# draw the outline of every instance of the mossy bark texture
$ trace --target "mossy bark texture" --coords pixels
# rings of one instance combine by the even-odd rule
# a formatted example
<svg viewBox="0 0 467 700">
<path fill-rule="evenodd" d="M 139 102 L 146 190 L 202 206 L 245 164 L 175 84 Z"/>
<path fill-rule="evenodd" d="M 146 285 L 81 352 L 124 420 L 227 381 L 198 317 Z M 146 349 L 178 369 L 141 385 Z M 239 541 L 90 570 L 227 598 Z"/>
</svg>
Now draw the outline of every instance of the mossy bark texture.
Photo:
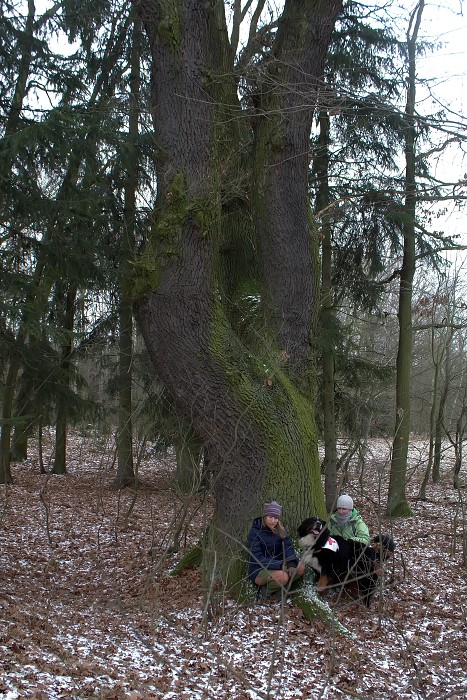
<svg viewBox="0 0 467 700">
<path fill-rule="evenodd" d="M 341 6 L 337 0 L 287 0 L 270 57 L 255 77 L 256 95 L 247 110 L 240 102 L 222 2 L 139 0 L 137 4 L 148 34 L 153 64 L 153 117 L 158 150 L 158 189 L 152 238 L 136 270 L 135 288 L 138 321 L 157 372 L 203 443 L 208 455 L 217 509 L 203 553 L 228 581 L 233 549 L 237 552 L 253 517 L 259 513 L 265 498 L 281 500 L 286 524 L 292 532 L 305 515 L 324 512 L 313 405 L 315 388 L 314 340 L 318 303 L 319 273 L 317 262 L 317 244 L 307 193 L 309 137 L 314 103 L 333 24 Z M 233 290 L 241 289 L 245 279 L 227 284 L 227 271 L 241 274 L 229 256 L 235 255 L 235 236 L 244 237 L 248 226 L 254 263 L 247 274 L 255 270 L 261 320 L 244 332 L 245 317 L 234 312 Z"/>
</svg>

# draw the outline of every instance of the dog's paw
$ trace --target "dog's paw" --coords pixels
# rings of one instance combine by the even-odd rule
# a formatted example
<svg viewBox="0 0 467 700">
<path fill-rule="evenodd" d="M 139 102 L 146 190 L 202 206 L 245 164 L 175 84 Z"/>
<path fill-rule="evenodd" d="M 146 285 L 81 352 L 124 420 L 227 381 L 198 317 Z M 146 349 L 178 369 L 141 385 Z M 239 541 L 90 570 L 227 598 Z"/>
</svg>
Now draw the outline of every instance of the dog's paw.
<svg viewBox="0 0 467 700">
<path fill-rule="evenodd" d="M 329 578 L 325 575 L 322 574 L 319 579 L 316 585 L 316 587 L 317 591 L 321 592 L 325 590 L 328 587 L 329 583 Z"/>
</svg>

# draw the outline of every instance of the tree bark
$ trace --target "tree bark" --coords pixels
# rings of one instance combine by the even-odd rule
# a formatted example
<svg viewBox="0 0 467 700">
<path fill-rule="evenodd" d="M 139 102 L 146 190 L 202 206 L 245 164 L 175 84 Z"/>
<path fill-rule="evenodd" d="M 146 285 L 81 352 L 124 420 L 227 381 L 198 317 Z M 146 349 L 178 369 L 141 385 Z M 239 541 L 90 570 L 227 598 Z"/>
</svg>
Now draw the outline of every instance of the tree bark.
<svg viewBox="0 0 467 700">
<path fill-rule="evenodd" d="M 129 137 L 127 174 L 124 195 L 125 202 L 122 243 L 123 260 L 121 268 L 119 316 L 120 325 L 119 348 L 119 422 L 117 440 L 117 471 L 115 483 L 118 488 L 134 485 L 136 481 L 133 456 L 132 386 L 133 378 L 132 372 L 133 360 L 133 319 L 131 274 L 135 245 L 136 201 L 138 162 L 139 108 L 141 38 L 142 28 L 140 19 L 135 17 L 133 25 L 133 34 L 131 58 L 130 91 Z"/>
<path fill-rule="evenodd" d="M 460 475 L 463 459 L 463 448 L 464 438 L 467 426 L 467 417 L 466 396 L 464 392 L 462 410 L 456 422 L 456 431 L 454 447 L 455 451 L 455 463 L 453 473 L 453 488 L 457 490 L 460 489 Z"/>
<path fill-rule="evenodd" d="M 320 212 L 321 222 L 322 255 L 321 260 L 321 313 L 322 361 L 322 405 L 324 448 L 325 496 L 327 512 L 331 513 L 335 505 L 337 494 L 337 443 L 335 409 L 335 346 L 333 338 L 333 329 L 335 325 L 335 314 L 333 301 L 332 280 L 332 232 L 329 208 L 330 202 L 329 177 L 329 138 L 330 120 L 329 113 L 322 108 L 319 121 L 320 127 L 317 151 L 314 160 L 314 169 L 318 182 L 318 191 L 316 201 L 316 211 Z"/>
<path fill-rule="evenodd" d="M 202 443 L 191 428 L 186 433 L 179 436 L 175 443 L 176 458 L 177 462 L 176 479 L 176 486 L 183 494 L 187 495 L 195 493 L 200 490 L 203 480 L 203 470 L 201 465 L 202 451 Z"/>
<path fill-rule="evenodd" d="M 435 423 L 432 477 L 432 483 L 439 483 L 440 477 L 440 470 L 442 451 L 442 445 L 444 430 L 445 408 L 449 393 L 452 378 L 451 375 L 451 346 L 453 334 L 452 328 L 448 333 L 444 361 L 444 372 L 443 383 L 438 406 L 438 410 Z"/>
<path fill-rule="evenodd" d="M 186 1 L 161 8 L 161 3 L 139 0 L 138 4 L 149 37 L 153 63 L 153 114 L 158 148 L 158 186 L 153 237 L 137 268 L 140 298 L 136 315 L 156 371 L 201 439 L 210 457 L 216 506 L 211 532 L 219 571 L 228 572 L 232 546 L 238 551 L 239 541 L 266 498 L 282 500 L 286 522 L 293 529 L 306 514 L 325 512 L 320 478 L 312 400 L 314 396 L 314 334 L 318 304 L 317 243 L 310 216 L 307 187 L 309 134 L 316 93 L 333 24 L 340 8 L 339 2 L 286 1 L 270 64 L 266 70 L 254 122 L 254 141 L 238 142 L 238 122 L 245 119 L 237 101 L 223 3 Z M 248 202 L 256 230 L 263 285 L 262 302 L 267 325 L 260 354 L 245 346 L 227 318 L 219 280 L 221 247 L 223 240 L 223 205 L 227 199 L 232 206 L 232 167 L 239 167 L 238 151 L 251 159 L 245 176 L 252 184 Z"/>
<path fill-rule="evenodd" d="M 440 348 L 435 346 L 435 340 L 434 328 L 431 329 L 431 342 L 434 370 L 432 389 L 432 401 L 430 410 L 429 429 L 429 450 L 427 464 L 419 493 L 419 498 L 426 501 L 426 490 L 432 469 L 433 462 L 435 435 L 435 416 L 437 411 L 439 386 L 440 368 L 441 359 L 445 351 L 445 344 Z"/>
<path fill-rule="evenodd" d="M 62 376 L 61 381 L 64 389 L 69 387 L 71 375 L 71 357 L 73 349 L 73 334 L 75 311 L 75 303 L 78 288 L 76 282 L 68 287 L 65 297 L 65 303 L 63 329 L 64 330 L 65 340 L 62 346 L 60 362 Z M 66 474 L 66 451 L 68 419 L 68 409 L 66 396 L 62 395 L 57 398 L 57 409 L 55 443 L 54 462 L 51 473 L 56 474 Z"/>
<path fill-rule="evenodd" d="M 408 448 L 410 433 L 410 394 L 413 335 L 412 322 L 412 307 L 413 283 L 415 272 L 415 228 L 417 195 L 416 190 L 416 161 L 415 144 L 416 136 L 415 111 L 416 75 L 416 43 L 424 6 L 424 0 L 420 0 L 411 18 L 414 23 L 413 30 L 409 27 L 407 40 L 408 60 L 408 86 L 405 116 L 406 121 L 405 144 L 406 171 L 405 180 L 406 193 L 404 202 L 403 247 L 403 259 L 400 277 L 398 322 L 399 320 L 399 337 L 396 367 L 396 414 L 387 509 L 388 514 L 394 516 L 407 516 L 412 514 L 406 495 L 406 479 Z"/>
</svg>

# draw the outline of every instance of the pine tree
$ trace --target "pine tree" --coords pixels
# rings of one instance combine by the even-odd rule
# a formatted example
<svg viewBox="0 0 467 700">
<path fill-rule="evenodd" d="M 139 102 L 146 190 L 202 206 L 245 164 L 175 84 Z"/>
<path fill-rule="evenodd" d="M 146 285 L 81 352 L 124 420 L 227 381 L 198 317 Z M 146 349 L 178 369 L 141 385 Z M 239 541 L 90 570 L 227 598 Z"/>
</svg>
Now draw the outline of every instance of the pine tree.
<svg viewBox="0 0 467 700">
<path fill-rule="evenodd" d="M 346 7 L 335 29 L 326 64 L 326 84 L 322 91 L 317 137 L 314 142 L 311 183 L 315 193 L 315 208 L 321 223 L 322 261 L 322 303 L 319 336 L 319 344 L 322 367 L 321 397 L 326 504 L 330 512 L 336 501 L 338 476 L 337 429 L 343 430 L 346 426 L 338 421 L 338 408 L 343 415 L 344 380 L 352 363 L 356 367 L 351 355 L 342 355 L 348 330 L 342 320 L 344 306 L 349 307 L 354 314 L 377 306 L 383 285 L 375 285 L 375 278 L 384 268 L 384 255 L 392 238 L 385 233 L 393 227 L 393 219 L 385 221 L 389 206 L 384 206 L 385 192 L 395 187 L 391 177 L 397 154 L 393 147 L 401 140 L 396 129 L 401 130 L 402 123 L 379 106 L 374 96 L 383 90 L 387 96 L 397 97 L 397 84 L 391 76 L 391 61 L 397 60 L 395 53 L 396 43 L 388 26 L 378 30 L 366 17 L 364 9 L 350 5 Z M 365 363 L 365 380 L 382 372 Z M 336 403 L 336 382 L 340 384 L 340 400 Z M 363 436 L 356 433 L 355 440 L 361 440 Z"/>
<path fill-rule="evenodd" d="M 75 56 L 72 69 L 68 59 L 51 54 L 44 39 L 34 36 L 28 61 L 20 61 L 18 84 L 24 85 L 23 64 L 40 74 L 44 86 L 57 85 L 57 102 L 52 108 L 27 119 L 23 116 L 26 94 L 23 88 L 21 106 L 18 110 L 17 89 L 12 98 L 12 107 L 0 145 L 0 157 L 9 167 L 2 171 L 2 220 L 5 230 L 14 232 L 6 236 L 5 279 L 5 308 L 10 322 L 4 347 L 10 353 L 3 397 L 0 477 L 7 482 L 11 480 L 10 461 L 10 444 L 11 428 L 16 419 L 12 414 L 16 383 L 28 346 L 34 347 L 55 289 L 61 288 L 69 299 L 68 309 L 58 310 L 57 318 L 65 319 L 65 326 L 56 330 L 55 339 L 59 338 L 60 371 L 68 388 L 73 328 L 73 301 L 80 287 L 89 284 L 99 276 L 97 260 L 104 260 L 105 252 L 95 234 L 96 223 L 105 224 L 105 201 L 109 198 L 105 164 L 98 162 L 97 153 L 103 139 L 115 141 L 115 122 L 102 117 L 121 76 L 122 66 L 118 61 L 126 34 L 126 22 L 119 18 L 108 24 L 109 38 L 100 55 L 100 70 L 95 74 L 95 58 L 89 45 L 99 28 L 93 21 L 100 15 L 98 3 L 80 30 L 82 51 Z M 57 469 L 64 471 L 64 432 L 66 428 L 66 410 L 63 403 L 63 396 L 59 396 L 58 417 L 60 424 L 56 454 Z M 48 21 L 57 20 L 56 11 L 45 12 L 40 21 L 27 21 L 34 31 L 47 33 Z M 71 26 L 65 14 L 60 16 L 61 25 L 72 39 L 77 31 L 76 15 L 71 15 Z M 81 77 L 96 76 L 90 98 L 83 104 L 84 84 Z M 64 64 L 64 70 L 57 72 L 57 64 Z"/>
</svg>

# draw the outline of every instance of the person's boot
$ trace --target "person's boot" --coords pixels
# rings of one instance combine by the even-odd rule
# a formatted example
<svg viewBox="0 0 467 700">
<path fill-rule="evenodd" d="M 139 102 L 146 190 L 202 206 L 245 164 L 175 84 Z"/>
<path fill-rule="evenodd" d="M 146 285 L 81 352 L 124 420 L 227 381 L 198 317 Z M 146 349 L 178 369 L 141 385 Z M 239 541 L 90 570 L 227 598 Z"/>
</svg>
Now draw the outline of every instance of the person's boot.
<svg viewBox="0 0 467 700">
<path fill-rule="evenodd" d="M 256 602 L 257 604 L 261 604 L 265 602 L 269 599 L 269 595 L 267 591 L 266 585 L 262 585 L 257 587 L 256 598 Z"/>
<path fill-rule="evenodd" d="M 270 580 L 266 585 L 267 592 L 269 600 L 274 601 L 280 601 L 282 598 L 282 586 L 274 580 Z"/>
</svg>

